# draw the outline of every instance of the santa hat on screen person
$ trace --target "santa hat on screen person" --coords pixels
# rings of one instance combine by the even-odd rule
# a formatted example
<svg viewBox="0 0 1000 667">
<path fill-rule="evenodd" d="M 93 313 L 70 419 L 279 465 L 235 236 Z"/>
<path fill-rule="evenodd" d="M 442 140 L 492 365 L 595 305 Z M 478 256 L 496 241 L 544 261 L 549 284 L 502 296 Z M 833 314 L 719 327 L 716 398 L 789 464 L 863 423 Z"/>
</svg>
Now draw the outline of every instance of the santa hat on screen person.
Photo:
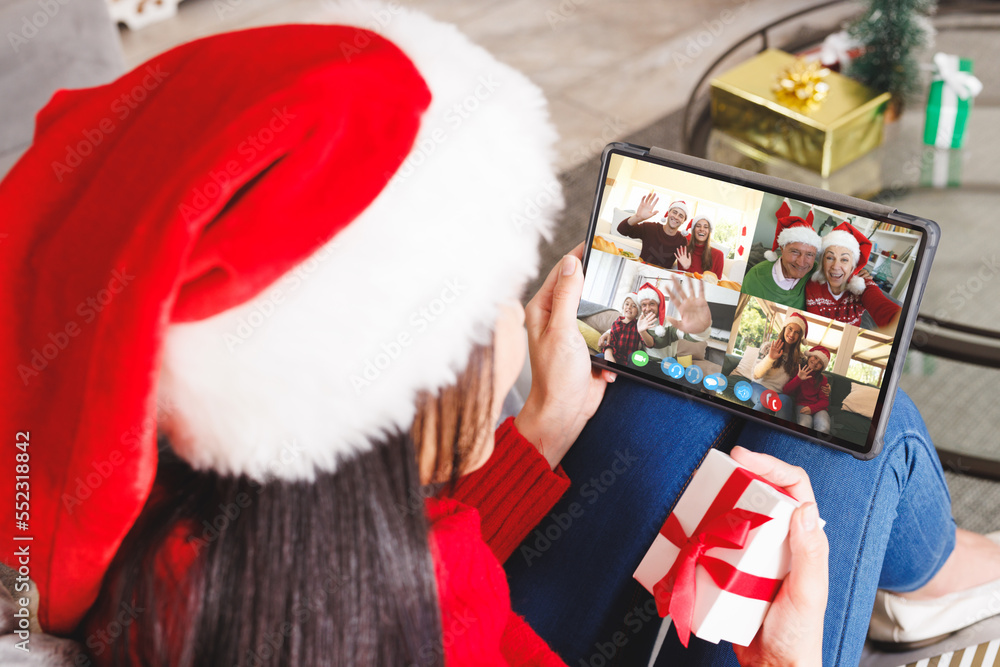
<svg viewBox="0 0 1000 667">
<path fill-rule="evenodd" d="M 698 222 L 702 220 L 706 221 L 708 224 L 710 233 L 714 231 L 714 224 L 712 219 L 707 213 L 700 213 L 693 217 L 689 222 L 684 231 L 686 233 L 693 233 L 694 225 Z"/>
<path fill-rule="evenodd" d="M 823 267 L 822 257 L 828 248 L 836 246 L 847 248 L 851 253 L 855 267 L 847 283 L 847 289 L 854 294 L 859 295 L 863 293 L 866 287 L 865 281 L 859 274 L 865 267 L 869 260 L 872 248 L 872 242 L 862 233 L 847 221 L 838 225 L 822 238 L 822 244 L 818 254 L 820 262 L 819 268 L 813 273 L 812 280 L 823 284 L 827 282 Z"/>
<path fill-rule="evenodd" d="M 632 301 L 637 311 L 640 307 L 640 300 L 638 294 L 634 292 L 630 292 L 623 297 L 622 305 L 623 313 L 624 311 L 625 303 L 630 300 Z"/>
<path fill-rule="evenodd" d="M 690 210 L 689 206 L 686 201 L 682 200 L 676 200 L 670 204 L 664 213 L 664 221 L 668 217 L 670 210 L 675 209 L 681 210 L 685 215 L 685 219 L 690 218 Z"/>
<path fill-rule="evenodd" d="M 814 356 L 818 357 L 823 363 L 824 370 L 829 363 L 832 355 L 828 349 L 821 345 L 817 345 L 811 348 L 810 348 L 806 355 L 807 357 Z"/>
<path fill-rule="evenodd" d="M 666 332 L 665 325 L 666 299 L 660 290 L 652 284 L 648 282 L 642 285 L 637 293 L 638 299 L 637 304 L 641 305 L 641 301 L 646 300 L 652 300 L 658 304 L 657 313 L 657 326 L 652 330 L 656 336 L 663 336 Z"/>
<path fill-rule="evenodd" d="M 34 538 L 32 575 L 40 592 L 39 621 L 50 632 L 71 632 L 94 602 L 109 564 L 149 496 L 157 467 L 156 430 L 166 432 L 175 451 L 195 469 L 260 480 L 306 481 L 371 448 L 372 440 L 412 425 L 417 395 L 453 384 L 476 344 L 489 344 L 500 304 L 519 297 L 524 283 L 537 272 L 539 239 L 548 235 L 562 200 L 553 168 L 555 136 L 540 89 L 450 27 L 400 7 L 378 34 L 354 26 L 372 24 L 364 7 L 344 7 L 337 19 L 352 25 L 281 25 L 216 35 L 184 44 L 101 87 L 59 91 L 38 114 L 34 143 L 0 185 L 0 210 L 12 221 L 0 246 L 0 278 L 8 293 L 0 302 L 0 365 L 12 371 L 0 378 L 0 432 L 11 434 L 31 428 Z M 102 123 L 112 102 L 147 81 L 151 71 L 163 73 L 150 95 L 76 166 L 52 175 L 84 128 Z M 487 81 L 495 83 L 481 109 L 450 129 L 447 114 Z M 75 502 L 77 484 L 106 461 L 117 461 L 113 480 L 89 489 L 85 502 Z M 391 306 L 391 326 L 362 326 L 358 299 Z M 419 354 L 399 347 L 415 316 L 420 318 Z M 516 223 L 528 202 L 541 212 L 528 225 Z M 13 512 L 0 517 L 0 534 L 14 535 Z M 0 493 L 4 506 L 13 506 L 13 484 L 3 484 Z M 97 298 L 102 306 L 83 315 L 77 305 Z M 447 142 L 434 141 L 441 127 L 449 127 Z"/>
<path fill-rule="evenodd" d="M 802 331 L 802 340 L 804 341 L 808 333 L 808 323 L 804 315 L 800 311 L 789 309 L 789 310 L 785 317 L 782 329 L 792 323 L 798 325 Z"/>
<path fill-rule="evenodd" d="M 791 215 L 791 209 L 788 201 L 786 198 L 776 212 L 777 224 L 772 249 L 765 252 L 765 258 L 770 262 L 778 261 L 778 249 L 789 243 L 803 243 L 815 247 L 818 251 L 821 245 L 821 239 L 819 235 L 813 228 L 814 213 L 812 207 L 805 218 Z"/>
</svg>

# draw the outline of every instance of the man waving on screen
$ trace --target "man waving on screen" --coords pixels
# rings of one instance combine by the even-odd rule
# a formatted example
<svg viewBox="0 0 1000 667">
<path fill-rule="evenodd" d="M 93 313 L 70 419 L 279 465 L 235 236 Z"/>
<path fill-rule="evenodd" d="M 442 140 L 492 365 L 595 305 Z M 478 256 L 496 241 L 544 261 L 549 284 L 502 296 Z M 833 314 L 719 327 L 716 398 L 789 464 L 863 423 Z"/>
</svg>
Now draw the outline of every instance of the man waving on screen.
<svg viewBox="0 0 1000 667">
<path fill-rule="evenodd" d="M 617 233 L 626 237 L 642 240 L 642 248 L 640 252 L 640 259 L 647 263 L 669 269 L 674 267 L 678 250 L 687 245 L 688 239 L 679 231 L 690 215 L 690 210 L 686 201 L 678 200 L 671 203 L 661 222 L 645 222 L 659 213 L 656 209 L 658 197 L 655 193 L 651 192 L 642 198 L 636 212 L 618 223 Z"/>
</svg>

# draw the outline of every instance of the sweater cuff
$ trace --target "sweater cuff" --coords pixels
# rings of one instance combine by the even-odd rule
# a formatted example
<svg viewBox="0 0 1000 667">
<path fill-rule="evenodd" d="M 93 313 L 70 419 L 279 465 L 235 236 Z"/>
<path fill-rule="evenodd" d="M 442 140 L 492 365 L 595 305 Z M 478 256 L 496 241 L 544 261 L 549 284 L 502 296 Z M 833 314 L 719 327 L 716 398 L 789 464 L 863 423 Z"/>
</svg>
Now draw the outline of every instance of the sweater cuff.
<svg viewBox="0 0 1000 667">
<path fill-rule="evenodd" d="M 535 447 L 518 432 L 511 416 L 496 430 L 494 452 L 483 467 L 458 479 L 448 495 L 465 504 L 476 508 L 480 514 L 482 536 L 500 562 L 505 561 L 532 529 L 539 523 L 568 488 L 571 483 L 561 468 L 551 470 L 547 461 Z"/>
</svg>

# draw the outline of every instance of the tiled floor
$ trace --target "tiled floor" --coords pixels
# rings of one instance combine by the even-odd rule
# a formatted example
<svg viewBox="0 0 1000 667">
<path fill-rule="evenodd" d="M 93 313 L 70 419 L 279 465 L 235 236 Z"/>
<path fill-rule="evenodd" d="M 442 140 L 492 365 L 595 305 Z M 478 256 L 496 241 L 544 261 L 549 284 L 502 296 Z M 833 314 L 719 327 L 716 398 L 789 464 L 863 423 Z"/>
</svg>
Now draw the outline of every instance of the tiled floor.
<svg viewBox="0 0 1000 667">
<path fill-rule="evenodd" d="M 482 0 L 473 3 L 448 0 L 406 0 L 400 5 L 422 10 L 439 19 L 457 24 L 466 34 L 504 61 L 521 70 L 541 86 L 550 101 L 552 114 L 561 136 L 560 169 L 571 167 L 600 152 L 605 144 L 645 126 L 682 105 L 701 72 L 734 41 L 775 19 L 816 2 L 804 0 L 702 0 L 698 2 L 669 2 L 661 0 Z M 131 67 L 171 47 L 197 37 L 253 25 L 330 21 L 334 3 L 317 0 L 184 0 L 174 18 L 137 31 L 122 30 L 121 36 L 127 65 Z"/>
</svg>

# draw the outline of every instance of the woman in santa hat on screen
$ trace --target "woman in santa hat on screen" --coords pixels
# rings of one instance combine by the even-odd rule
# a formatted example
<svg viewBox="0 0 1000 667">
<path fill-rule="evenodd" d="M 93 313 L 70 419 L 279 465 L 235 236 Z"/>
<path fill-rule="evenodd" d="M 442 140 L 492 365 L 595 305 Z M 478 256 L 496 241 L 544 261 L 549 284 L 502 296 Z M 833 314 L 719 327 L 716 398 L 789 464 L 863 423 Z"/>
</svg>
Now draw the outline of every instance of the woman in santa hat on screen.
<svg viewBox="0 0 1000 667">
<path fill-rule="evenodd" d="M 695 642 L 685 651 L 671 632 L 660 659 L 671 664 L 857 663 L 879 582 L 902 591 L 926 584 L 952 551 L 955 533 L 937 458 L 912 403 L 897 399 L 881 460 L 876 466 L 625 380 L 610 386 L 593 368 L 575 319 L 584 283 L 579 249 L 561 260 L 523 311 L 518 299 L 561 202 L 553 194 L 553 134 L 539 89 L 448 27 L 397 7 L 375 6 L 391 15 L 381 35 L 351 26 L 372 23 L 369 10 L 356 10 L 349 24 L 277 26 L 214 36 L 178 47 L 103 87 L 61 92 L 39 113 L 34 144 L 0 185 L 0 282 L 8 291 L 0 303 L 0 432 L 22 444 L 31 495 L 30 521 L 0 514 L 0 532 L 9 546 L 30 535 L 29 565 L 7 548 L 1 559 L 38 585 L 30 658 L 43 664 L 264 665 L 575 665 L 609 645 L 628 664 L 644 664 L 661 624 L 631 574 L 707 449 L 745 444 L 792 462 L 736 448 L 733 456 L 805 502 L 791 521 L 792 570 L 754 643 L 746 648 Z M 148 81 L 152 71 L 163 77 L 141 105 L 69 170 L 52 168 L 104 121 L 112 102 Z M 502 402 L 523 365 L 526 338 L 532 362 L 531 390 L 519 414 L 496 425 Z M 1 649 L 18 657 L 16 600 L 0 585 Z M 811 466 L 827 522 L 821 530 L 808 477 L 798 465 Z M 837 535 L 830 563 L 839 586 L 827 590 L 827 531 Z M 458 198 L 493 202 L 471 221 Z M 15 507 L 13 474 L 0 487 L 0 505 Z M 518 214 L 529 203 L 544 211 L 527 227 Z"/>
<path fill-rule="evenodd" d="M 819 266 L 806 286 L 806 311 L 860 327 L 863 315 L 867 310 L 879 329 L 889 334 L 894 334 L 901 310 L 900 306 L 888 298 L 874 282 L 864 269 L 870 257 L 872 246 L 871 241 L 851 224 L 844 221 L 823 237 L 819 257 Z"/>
<path fill-rule="evenodd" d="M 712 236 L 714 229 L 713 221 L 707 214 L 699 213 L 694 216 L 686 231 L 689 233 L 688 244 L 677 251 L 677 263 L 679 268 L 696 273 L 712 272 L 719 279 L 723 278 L 724 257 L 721 251 L 711 246 Z"/>
</svg>

